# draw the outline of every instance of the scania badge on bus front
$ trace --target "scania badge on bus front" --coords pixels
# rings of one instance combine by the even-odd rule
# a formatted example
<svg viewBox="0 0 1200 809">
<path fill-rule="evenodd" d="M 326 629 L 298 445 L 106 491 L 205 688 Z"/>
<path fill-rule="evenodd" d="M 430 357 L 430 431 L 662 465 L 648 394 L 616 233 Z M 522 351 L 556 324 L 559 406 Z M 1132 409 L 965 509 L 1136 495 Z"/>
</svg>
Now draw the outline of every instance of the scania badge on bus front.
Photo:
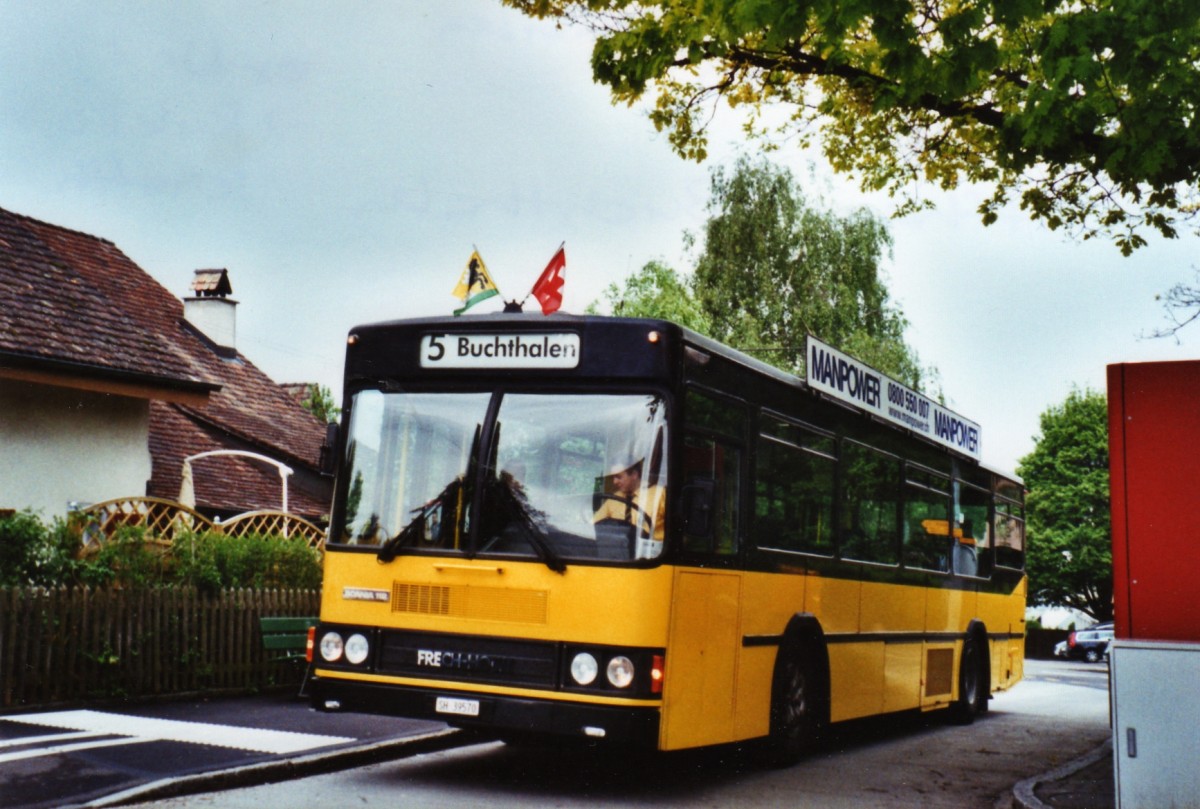
<svg viewBox="0 0 1200 809">
<path fill-rule="evenodd" d="M 573 333 L 432 333 L 422 336 L 420 348 L 420 364 L 422 368 L 488 369 L 513 368 L 539 369 L 548 368 L 576 368 L 580 359 L 580 336 Z"/>
</svg>

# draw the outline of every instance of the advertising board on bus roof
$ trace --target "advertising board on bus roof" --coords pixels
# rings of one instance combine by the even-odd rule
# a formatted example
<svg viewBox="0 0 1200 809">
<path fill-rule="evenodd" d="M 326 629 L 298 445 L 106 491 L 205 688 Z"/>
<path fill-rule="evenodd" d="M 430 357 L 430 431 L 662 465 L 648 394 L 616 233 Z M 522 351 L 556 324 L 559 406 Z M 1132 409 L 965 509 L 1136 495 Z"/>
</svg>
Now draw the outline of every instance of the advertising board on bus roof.
<svg viewBox="0 0 1200 809">
<path fill-rule="evenodd" d="M 806 347 L 806 377 L 811 387 L 847 404 L 919 434 L 941 445 L 965 454 L 977 460 L 981 459 L 980 426 L 912 389 L 809 335 Z"/>
</svg>

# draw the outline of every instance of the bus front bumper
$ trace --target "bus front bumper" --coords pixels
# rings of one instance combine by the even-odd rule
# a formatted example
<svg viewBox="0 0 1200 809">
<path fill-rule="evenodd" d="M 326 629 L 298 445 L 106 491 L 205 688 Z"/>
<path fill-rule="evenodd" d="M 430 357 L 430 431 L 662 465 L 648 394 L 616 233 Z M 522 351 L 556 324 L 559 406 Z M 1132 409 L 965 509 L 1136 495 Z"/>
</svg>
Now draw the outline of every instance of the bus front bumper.
<svg viewBox="0 0 1200 809">
<path fill-rule="evenodd" d="M 308 685 L 315 710 L 370 713 L 446 722 L 453 726 L 494 732 L 497 736 L 557 735 L 657 749 L 660 713 L 657 707 L 611 706 L 533 699 L 500 695 L 351 681 L 315 676 Z M 464 704 L 477 711 L 476 715 L 445 712 L 448 705 L 462 711 Z"/>
</svg>

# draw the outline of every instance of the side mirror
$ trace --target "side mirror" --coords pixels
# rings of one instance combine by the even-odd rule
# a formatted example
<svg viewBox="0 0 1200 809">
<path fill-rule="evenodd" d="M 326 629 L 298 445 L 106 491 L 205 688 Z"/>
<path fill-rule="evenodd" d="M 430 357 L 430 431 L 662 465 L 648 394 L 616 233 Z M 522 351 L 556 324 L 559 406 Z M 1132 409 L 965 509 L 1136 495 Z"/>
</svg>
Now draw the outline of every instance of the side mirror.
<svg viewBox="0 0 1200 809">
<path fill-rule="evenodd" d="M 336 452 L 339 436 L 339 425 L 335 422 L 326 424 L 326 435 L 320 450 L 318 466 L 321 473 L 325 475 L 333 475 L 336 470 Z"/>
<path fill-rule="evenodd" d="M 683 487 L 682 500 L 684 532 L 691 536 L 708 539 L 712 537 L 714 532 L 714 522 L 713 518 L 716 484 L 712 479 L 699 478 L 690 482 Z"/>
</svg>

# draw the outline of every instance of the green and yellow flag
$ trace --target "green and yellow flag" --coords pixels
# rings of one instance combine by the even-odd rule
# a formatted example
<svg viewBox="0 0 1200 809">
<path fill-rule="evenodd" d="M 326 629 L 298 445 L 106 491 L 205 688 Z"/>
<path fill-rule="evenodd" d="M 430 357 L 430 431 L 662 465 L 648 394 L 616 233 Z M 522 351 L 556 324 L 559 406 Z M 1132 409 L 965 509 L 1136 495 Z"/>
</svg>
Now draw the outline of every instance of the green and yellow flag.
<svg viewBox="0 0 1200 809">
<path fill-rule="evenodd" d="M 474 251 L 471 256 L 452 294 L 464 302 L 462 307 L 454 311 L 454 315 L 459 315 L 474 305 L 484 300 L 498 295 L 499 291 L 492 280 L 478 251 Z"/>
</svg>

